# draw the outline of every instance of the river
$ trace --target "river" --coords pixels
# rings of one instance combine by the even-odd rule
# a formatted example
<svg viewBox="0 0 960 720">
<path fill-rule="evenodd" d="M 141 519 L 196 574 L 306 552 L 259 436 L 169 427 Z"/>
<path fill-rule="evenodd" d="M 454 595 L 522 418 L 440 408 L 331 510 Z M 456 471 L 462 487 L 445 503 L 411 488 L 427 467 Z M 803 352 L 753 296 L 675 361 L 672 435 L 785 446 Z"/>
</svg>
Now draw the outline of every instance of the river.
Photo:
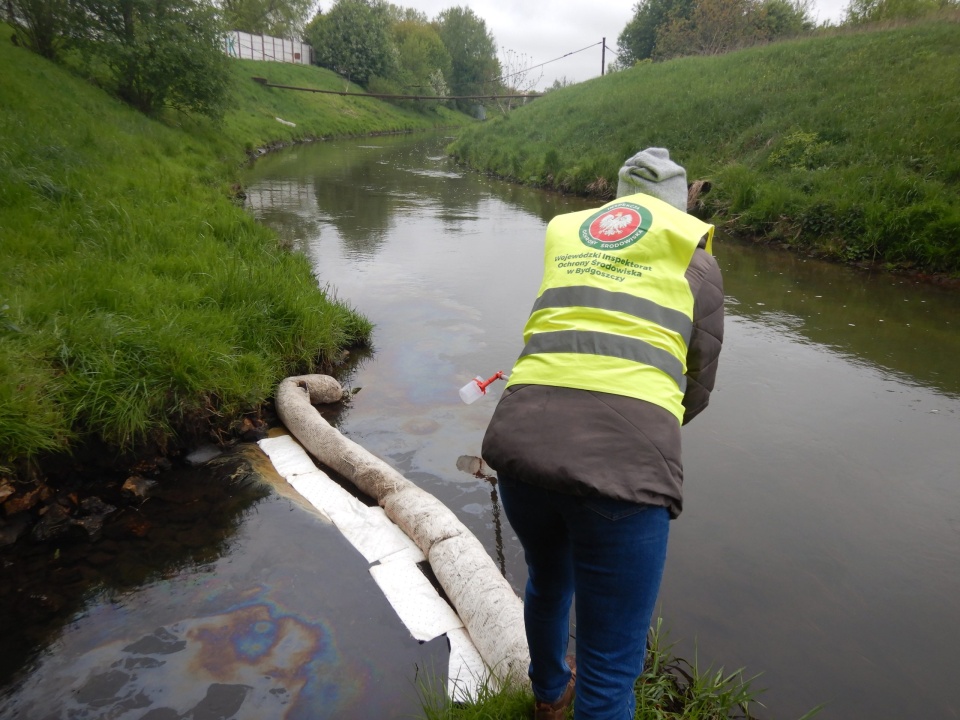
<svg viewBox="0 0 960 720">
<path fill-rule="evenodd" d="M 712 405 L 684 431 L 685 510 L 673 526 L 659 609 L 677 654 L 706 667 L 744 668 L 762 694 L 762 718 L 795 718 L 822 703 L 821 719 L 960 718 L 960 702 L 952 686 L 960 637 L 960 377 L 960 294 L 889 275 L 873 275 L 719 237 L 713 246 L 726 280 L 727 333 Z M 0 717 L 22 718 L 411 717 L 417 710 L 413 679 L 445 661 L 443 638 L 421 646 L 411 639 L 339 534 L 290 499 L 241 475 L 228 485 L 229 503 L 222 502 L 221 470 L 202 467 L 175 476 L 119 530 L 74 558 L 68 548 L 47 559 L 45 574 L 60 577 L 60 598 L 51 602 L 49 586 L 9 574 L 4 607 L 29 608 L 36 625 L 9 620 L 0 628 L 8 648 L 0 673 Z M 456 390 L 474 376 L 509 370 L 522 345 L 521 330 L 540 282 L 543 229 L 553 215 L 592 206 L 588 201 L 510 185 L 454 167 L 444 153 L 446 138 L 406 136 L 301 145 L 260 158 L 246 177 L 249 210 L 312 262 L 318 282 L 376 323 L 373 352 L 354 355 L 343 379 L 356 394 L 334 421 L 347 434 L 445 502 L 475 532 L 518 592 L 526 581 L 521 549 L 501 514 L 495 487 L 471 470 L 502 383 L 474 405 L 461 404 Z M 398 665 L 411 668 L 402 678 L 390 674 Z"/>
<path fill-rule="evenodd" d="M 960 409 L 960 294 L 889 275 L 876 275 L 720 238 L 714 246 L 726 280 L 727 334 L 712 406 L 685 430 L 685 511 L 674 524 L 661 596 L 662 615 L 680 654 L 705 666 L 745 667 L 773 717 L 794 718 L 823 703 L 822 718 L 960 718 L 960 705 L 952 684 L 960 638 Z M 463 406 L 455 390 L 472 377 L 509 369 L 521 348 L 521 329 L 539 284 L 543 231 L 552 215 L 590 206 L 586 201 L 514 186 L 456 168 L 443 156 L 444 139 L 380 138 L 297 147 L 259 160 L 248 180 L 249 203 L 258 217 L 311 258 L 318 279 L 375 322 L 375 353 L 350 379 L 360 390 L 341 428 L 450 505 L 501 561 L 514 587 L 521 589 L 526 575 L 517 542 L 506 526 L 500 543 L 498 510 L 485 482 L 457 472 L 458 457 L 477 455 L 496 397 Z"/>
</svg>

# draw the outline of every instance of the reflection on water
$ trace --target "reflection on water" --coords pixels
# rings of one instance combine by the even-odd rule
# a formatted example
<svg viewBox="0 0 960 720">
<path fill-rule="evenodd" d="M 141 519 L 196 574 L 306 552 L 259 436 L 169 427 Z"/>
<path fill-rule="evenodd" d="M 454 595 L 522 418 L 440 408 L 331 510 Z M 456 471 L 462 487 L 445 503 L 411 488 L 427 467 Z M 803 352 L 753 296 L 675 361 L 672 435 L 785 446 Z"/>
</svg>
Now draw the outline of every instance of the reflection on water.
<svg viewBox="0 0 960 720">
<path fill-rule="evenodd" d="M 903 380 L 921 383 L 954 396 L 960 395 L 960 374 L 955 370 L 957 344 L 960 340 L 960 293 L 930 286 L 898 276 L 874 275 L 799 257 L 786 252 L 749 246 L 726 239 L 719 245 L 721 265 L 725 272 L 729 309 L 736 315 L 792 330 L 797 337 L 837 350 L 855 360 L 897 373 Z"/>
<path fill-rule="evenodd" d="M 111 718 L 115 720 L 317 719 L 321 718 L 412 717 L 421 709 L 415 684 L 418 672 L 445 667 L 448 653 L 444 638 L 421 645 L 412 638 L 367 572 L 367 563 L 333 526 L 282 497 L 248 470 L 232 481 L 229 469 L 205 467 L 162 476 L 156 493 L 139 507 L 141 536 L 119 538 L 117 526 L 103 530 L 113 542 L 64 547 L 53 563 L 42 557 L 34 572 L 53 578 L 4 577 L 13 593 L 31 590 L 19 605 L 4 605 L 6 621 L 40 592 L 71 593 L 73 600 L 38 630 L 32 618 L 4 625 L 4 668 L 9 674 L 0 693 L 0 717 L 22 720 L 50 718 Z M 82 586 L 57 584 L 65 566 L 87 582 Z M 29 662 L 12 650 L 30 651 Z M 123 529 L 126 521 L 118 517 L 113 523 Z"/>
<path fill-rule="evenodd" d="M 106 494 L 102 496 L 116 505 L 129 505 L 108 519 L 98 542 L 63 537 L 43 544 L 21 544 L 5 554 L 0 579 L 0 632 L 6 652 L 0 653 L 0 683 L 5 683 L 25 664 L 47 638 L 59 631 L 65 618 L 83 606 L 92 595 L 98 595 L 108 602 L 147 583 L 209 566 L 222 555 L 250 508 L 266 496 L 269 490 L 246 475 L 231 476 L 237 469 L 236 461 L 223 458 L 214 462 L 224 482 L 214 485 L 207 481 L 211 471 L 185 470 L 178 480 L 159 484 L 139 506 L 122 503 Z"/>
<path fill-rule="evenodd" d="M 960 717 L 952 682 L 960 631 L 960 400 L 960 378 L 947 364 L 960 355 L 960 295 L 719 239 L 715 245 L 729 296 L 727 337 L 712 407 L 685 430 L 685 512 L 672 527 L 670 554 L 661 594 L 662 612 L 683 654 L 709 666 L 746 667 L 748 675 L 759 672 L 769 715 L 788 719 L 826 702 L 822 718 Z M 310 256 L 321 286 L 328 286 L 374 321 L 376 354 L 356 370 L 352 382 L 360 386 L 340 429 L 444 501 L 476 533 L 519 591 L 526 578 L 517 538 L 501 519 L 495 487 L 461 467 L 479 452 L 482 435 L 501 389 L 467 407 L 456 392 L 470 378 L 509 369 L 522 348 L 521 330 L 540 282 L 543 230 L 552 215 L 589 206 L 585 201 L 512 186 L 454 168 L 443 155 L 444 139 L 382 138 L 303 147 L 264 158 L 253 168 L 248 184 L 253 212 Z M 282 186 L 287 194 L 279 207 L 268 196 Z"/>
</svg>

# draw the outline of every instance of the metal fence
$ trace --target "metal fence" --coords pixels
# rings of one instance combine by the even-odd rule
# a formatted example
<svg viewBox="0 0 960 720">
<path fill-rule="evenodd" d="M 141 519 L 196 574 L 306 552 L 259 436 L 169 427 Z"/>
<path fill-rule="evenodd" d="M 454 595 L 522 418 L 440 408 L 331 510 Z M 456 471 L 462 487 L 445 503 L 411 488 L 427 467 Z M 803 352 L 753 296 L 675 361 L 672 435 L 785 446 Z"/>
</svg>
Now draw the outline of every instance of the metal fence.
<svg viewBox="0 0 960 720">
<path fill-rule="evenodd" d="M 260 34 L 255 35 L 240 31 L 230 31 L 224 37 L 224 49 L 227 55 L 232 57 L 262 61 L 275 61 L 310 65 L 313 61 L 313 50 L 311 46 L 298 40 L 279 38 Z"/>
</svg>

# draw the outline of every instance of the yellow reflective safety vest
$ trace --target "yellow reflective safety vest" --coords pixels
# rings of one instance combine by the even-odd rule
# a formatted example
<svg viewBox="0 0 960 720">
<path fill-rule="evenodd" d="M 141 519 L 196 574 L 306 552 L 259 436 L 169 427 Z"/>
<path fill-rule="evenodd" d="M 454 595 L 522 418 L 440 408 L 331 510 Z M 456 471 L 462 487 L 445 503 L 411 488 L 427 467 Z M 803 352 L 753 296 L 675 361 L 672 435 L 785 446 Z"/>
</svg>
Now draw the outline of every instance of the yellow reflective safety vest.
<svg viewBox="0 0 960 720">
<path fill-rule="evenodd" d="M 637 194 L 620 198 L 599 208 L 556 216 L 547 226 L 543 282 L 524 330 L 525 348 L 512 370 L 507 386 L 526 384 L 550 385 L 611 393 L 648 401 L 668 409 L 682 424 L 687 350 L 693 323 L 694 300 L 685 274 L 700 240 L 706 235 L 706 250 L 711 253 L 714 227 L 650 195 Z"/>
</svg>

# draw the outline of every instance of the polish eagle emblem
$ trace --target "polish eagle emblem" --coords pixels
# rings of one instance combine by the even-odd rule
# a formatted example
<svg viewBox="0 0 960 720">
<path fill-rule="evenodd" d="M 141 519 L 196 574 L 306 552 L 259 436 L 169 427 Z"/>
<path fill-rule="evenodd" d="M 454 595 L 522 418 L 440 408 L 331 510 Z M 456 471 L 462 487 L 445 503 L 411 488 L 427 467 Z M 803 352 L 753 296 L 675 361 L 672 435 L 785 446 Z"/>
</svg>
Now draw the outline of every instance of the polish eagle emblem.
<svg viewBox="0 0 960 720">
<path fill-rule="evenodd" d="M 615 236 L 621 234 L 623 230 L 635 222 L 635 216 L 628 212 L 617 211 L 619 212 L 611 212 L 603 216 L 599 221 L 599 232 L 604 235 L 609 236 Z"/>
<path fill-rule="evenodd" d="M 651 212 L 642 205 L 626 201 L 622 201 L 598 210 L 582 221 L 578 234 L 581 242 L 588 247 L 601 248 L 606 252 L 618 250 L 631 245 L 643 237 L 650 228 L 653 220 Z"/>
</svg>

